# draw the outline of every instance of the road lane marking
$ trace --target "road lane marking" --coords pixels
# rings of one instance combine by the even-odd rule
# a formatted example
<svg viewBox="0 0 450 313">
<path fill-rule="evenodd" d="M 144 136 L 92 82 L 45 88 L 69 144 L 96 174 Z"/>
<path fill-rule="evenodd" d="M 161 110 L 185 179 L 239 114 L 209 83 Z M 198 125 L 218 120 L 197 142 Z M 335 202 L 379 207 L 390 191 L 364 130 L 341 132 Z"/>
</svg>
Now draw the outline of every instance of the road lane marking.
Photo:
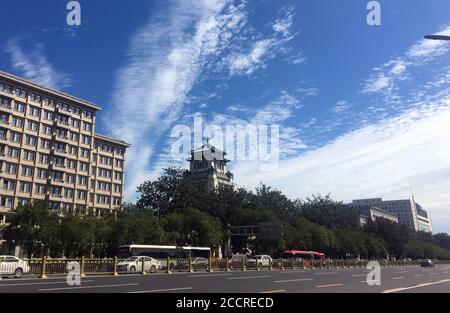
<svg viewBox="0 0 450 313">
<path fill-rule="evenodd" d="M 43 285 L 62 284 L 67 284 L 67 281 L 63 281 L 59 282 L 43 282 L 29 283 L 25 283 L 7 284 L 0 284 L 0 287 L 19 286 L 26 286 L 39 285 Z M 83 283 L 94 282 L 96 282 L 93 280 L 84 280 Z"/>
<path fill-rule="evenodd" d="M 343 286 L 343 284 L 332 284 L 328 285 L 323 285 L 315 286 L 315 288 L 328 288 L 332 287 Z"/>
<path fill-rule="evenodd" d="M 269 291 L 260 292 L 261 294 L 265 294 L 278 293 L 282 293 L 288 291 L 286 290 L 273 290 Z"/>
<path fill-rule="evenodd" d="M 415 275 L 413 276 L 415 277 L 423 277 L 423 274 L 417 274 Z"/>
<path fill-rule="evenodd" d="M 450 279 L 445 279 L 447 280 L 442 280 L 437 282 L 427 283 L 417 285 L 413 286 L 400 288 L 390 289 L 384 291 L 381 293 L 393 293 L 401 291 L 413 289 L 429 286 L 445 283 L 450 282 Z"/>
<path fill-rule="evenodd" d="M 391 279 L 396 280 L 403 279 L 406 277 L 394 277 Z"/>
<path fill-rule="evenodd" d="M 200 274 L 198 275 L 189 275 L 186 277 L 191 278 L 207 277 L 211 277 L 226 276 L 230 276 L 233 274 Z"/>
<path fill-rule="evenodd" d="M 352 277 L 360 277 L 367 276 L 367 274 L 354 274 L 356 275 L 352 275 Z"/>
<path fill-rule="evenodd" d="M 430 273 L 430 275 L 438 275 L 440 273 Z"/>
<path fill-rule="evenodd" d="M 195 288 L 191 287 L 184 287 L 182 288 L 178 288 L 164 289 L 154 290 L 138 291 L 128 292 L 131 293 L 136 293 L 134 294 L 143 293 L 155 293 L 162 292 L 177 291 L 188 290 L 192 290 Z"/>
<path fill-rule="evenodd" d="M 312 278 L 305 278 L 303 279 L 298 279 L 284 280 L 274 281 L 274 283 L 286 283 L 292 282 L 307 281 L 315 280 Z"/>
<path fill-rule="evenodd" d="M 398 271 L 396 272 L 393 273 L 396 274 L 408 273 L 408 271 Z"/>
<path fill-rule="evenodd" d="M 337 272 L 326 272 L 322 273 L 314 273 L 314 275 L 334 275 L 339 273 Z"/>
<path fill-rule="evenodd" d="M 245 277 L 238 277 L 228 278 L 228 280 L 237 280 L 252 279 L 265 278 L 269 278 L 272 276 L 247 276 Z"/>
<path fill-rule="evenodd" d="M 53 291 L 72 290 L 85 289 L 104 288 L 122 287 L 133 286 L 138 286 L 141 284 L 137 283 L 133 283 L 131 284 L 122 284 L 108 285 L 88 286 L 75 287 L 55 288 L 39 289 L 37 290 L 41 292 L 44 291 Z"/>
</svg>

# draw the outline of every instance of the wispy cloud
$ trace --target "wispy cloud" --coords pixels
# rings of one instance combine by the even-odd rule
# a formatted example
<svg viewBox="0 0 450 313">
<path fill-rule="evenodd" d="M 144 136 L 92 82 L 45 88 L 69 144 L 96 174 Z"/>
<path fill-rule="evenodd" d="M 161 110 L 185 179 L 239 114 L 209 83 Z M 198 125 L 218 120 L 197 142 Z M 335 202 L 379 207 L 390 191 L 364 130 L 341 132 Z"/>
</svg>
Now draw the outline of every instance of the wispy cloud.
<svg viewBox="0 0 450 313">
<path fill-rule="evenodd" d="M 346 111 L 351 108 L 351 104 L 348 102 L 344 100 L 341 100 L 336 103 L 336 104 L 332 109 L 333 112 L 336 113 L 341 113 L 345 111 Z"/>
<path fill-rule="evenodd" d="M 127 183 L 126 195 L 129 200 L 133 199 L 137 186 L 152 175 L 151 163 L 155 145 L 180 114 L 181 109 L 188 101 L 188 95 L 200 77 L 203 70 L 208 67 L 217 55 L 225 49 L 242 26 L 242 21 L 246 18 L 245 5 L 231 0 L 207 0 L 191 2 L 180 0 L 168 2 L 168 7 L 135 33 L 130 44 L 127 60 L 127 65 L 117 72 L 116 86 L 113 95 L 113 108 L 108 114 L 116 123 L 111 124 L 110 132 L 132 144 L 128 154 Z"/>
<path fill-rule="evenodd" d="M 13 68 L 18 72 L 20 76 L 50 88 L 61 90 L 71 86 L 72 84 L 71 76 L 55 69 L 48 60 L 44 52 L 44 46 L 41 44 L 37 44 L 33 47 L 33 51 L 29 53 L 25 52 L 23 48 L 21 47 L 19 38 L 12 38 L 6 44 L 6 52 L 10 54 Z"/>
<path fill-rule="evenodd" d="M 247 50 L 243 49 L 239 49 L 238 51 L 232 51 L 229 56 L 226 57 L 225 65 L 229 70 L 230 76 L 249 75 L 254 73 L 258 70 L 266 67 L 266 62 L 281 54 L 286 54 L 289 50 L 284 46 L 293 39 L 297 33 L 293 32 L 293 27 L 294 11 L 292 7 L 287 7 L 281 10 L 282 18 L 275 21 L 272 25 L 273 34 L 271 36 L 260 39 L 256 39 Z M 288 55 L 288 61 L 295 64 L 305 63 L 306 59 L 300 52 L 295 55 Z"/>
</svg>

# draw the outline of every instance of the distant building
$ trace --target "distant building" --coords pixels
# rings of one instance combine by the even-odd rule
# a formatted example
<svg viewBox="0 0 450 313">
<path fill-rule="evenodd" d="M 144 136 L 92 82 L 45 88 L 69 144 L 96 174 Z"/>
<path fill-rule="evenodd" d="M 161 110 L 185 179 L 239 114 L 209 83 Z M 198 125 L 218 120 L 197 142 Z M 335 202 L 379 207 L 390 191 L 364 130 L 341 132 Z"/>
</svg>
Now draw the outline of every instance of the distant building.
<svg viewBox="0 0 450 313">
<path fill-rule="evenodd" d="M 384 210 L 377 207 L 371 206 L 359 206 L 361 207 L 357 207 L 358 212 L 360 216 L 360 222 L 361 226 L 365 225 L 369 220 L 374 222 L 378 220 L 382 219 L 390 221 L 394 223 L 399 223 L 397 215 Z"/>
<path fill-rule="evenodd" d="M 428 212 L 421 206 L 412 199 L 410 200 L 391 200 L 385 201 L 381 198 L 374 198 L 372 199 L 365 199 L 353 200 L 351 205 L 356 208 L 360 208 L 375 207 L 394 214 L 398 217 L 398 223 L 405 225 L 416 231 L 432 232 L 432 224 Z"/>
<path fill-rule="evenodd" d="M 225 158 L 226 152 L 220 150 L 211 145 L 208 142 L 201 147 L 191 151 L 191 158 L 187 160 L 190 162 L 190 171 L 193 176 L 193 183 L 198 186 L 201 186 L 210 191 L 215 190 L 223 186 L 234 188 L 233 175 L 227 168 L 227 163 L 230 161 Z"/>
</svg>

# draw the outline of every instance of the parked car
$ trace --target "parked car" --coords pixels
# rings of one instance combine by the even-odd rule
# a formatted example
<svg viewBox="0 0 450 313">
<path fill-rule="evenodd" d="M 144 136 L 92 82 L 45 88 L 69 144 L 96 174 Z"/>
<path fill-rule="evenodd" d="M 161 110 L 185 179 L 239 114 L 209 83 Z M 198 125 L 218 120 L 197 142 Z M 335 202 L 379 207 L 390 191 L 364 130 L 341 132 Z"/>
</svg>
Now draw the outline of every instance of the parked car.
<svg viewBox="0 0 450 313">
<path fill-rule="evenodd" d="M 122 261 L 117 264 L 117 272 L 122 273 L 128 273 L 133 274 L 137 272 L 142 272 L 142 264 L 144 261 L 144 271 L 154 273 L 162 268 L 161 262 L 153 258 L 145 256 L 135 256 Z"/>
<path fill-rule="evenodd" d="M 0 256 L 0 276 L 5 277 L 3 276 L 8 276 L 12 275 L 17 278 L 23 277 L 21 276 L 25 273 L 26 273 L 30 272 L 30 268 L 27 262 L 16 257 L 12 256 L 4 255 L 6 256 Z"/>
<path fill-rule="evenodd" d="M 256 268 L 257 265 L 259 270 L 260 269 L 264 267 L 266 267 L 268 268 L 270 263 L 272 260 L 272 258 L 268 255 L 255 255 L 247 261 L 247 267 L 252 268 Z"/>
<path fill-rule="evenodd" d="M 229 261 L 229 264 L 232 265 L 237 266 L 241 266 L 242 262 L 243 259 L 245 263 L 246 263 L 248 259 L 247 255 L 243 254 L 234 254 Z"/>
<path fill-rule="evenodd" d="M 435 267 L 435 263 L 432 260 L 428 259 L 422 259 L 420 263 L 421 267 Z"/>
<path fill-rule="evenodd" d="M 193 269 L 197 270 L 198 269 L 203 269 L 203 270 L 207 269 L 208 265 L 208 259 L 201 257 L 196 257 L 192 258 L 192 265 Z M 176 265 L 175 269 L 180 270 L 184 270 L 189 268 L 189 263 L 187 262 L 180 263 L 180 262 Z"/>
</svg>

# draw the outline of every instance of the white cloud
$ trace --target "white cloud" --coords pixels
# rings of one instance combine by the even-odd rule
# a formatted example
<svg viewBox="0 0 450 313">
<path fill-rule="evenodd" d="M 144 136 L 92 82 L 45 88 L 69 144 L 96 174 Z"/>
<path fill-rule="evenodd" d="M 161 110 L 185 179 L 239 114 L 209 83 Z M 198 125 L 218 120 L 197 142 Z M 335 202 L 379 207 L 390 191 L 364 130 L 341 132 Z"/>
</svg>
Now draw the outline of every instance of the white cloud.
<svg viewBox="0 0 450 313">
<path fill-rule="evenodd" d="M 312 87 L 310 88 L 298 88 L 297 91 L 298 92 L 302 94 L 302 95 L 306 97 L 317 96 L 319 95 L 319 89 L 317 88 Z"/>
<path fill-rule="evenodd" d="M 429 61 L 438 56 L 444 55 L 444 54 L 448 53 L 450 47 L 450 43 L 446 41 L 442 41 L 422 39 L 417 43 L 412 46 L 407 53 L 408 58 L 424 61 Z M 434 34 L 435 35 L 439 35 L 450 36 L 450 25 L 443 30 Z"/>
<path fill-rule="evenodd" d="M 346 101 L 342 100 L 341 100 L 336 103 L 337 104 L 333 107 L 332 111 L 335 113 L 340 113 L 346 111 L 351 108 L 351 104 Z"/>
<path fill-rule="evenodd" d="M 243 73 L 248 75 L 253 73 L 258 69 L 265 66 L 264 60 L 267 55 L 271 52 L 271 48 L 274 46 L 275 42 L 273 39 L 263 39 L 265 40 L 258 41 L 254 44 L 251 50 L 248 54 L 236 54 L 230 58 L 229 64 L 230 74 L 234 76 Z"/>
<path fill-rule="evenodd" d="M 163 134 L 179 116 L 182 109 L 188 98 L 188 94 L 197 82 L 204 67 L 211 63 L 215 56 L 228 46 L 234 35 L 241 27 L 241 21 L 246 19 L 244 4 L 235 5 L 233 0 L 207 0 L 191 2 L 178 0 L 169 3 L 167 9 L 161 12 L 148 23 L 137 31 L 132 38 L 127 58 L 127 65 L 117 71 L 116 85 L 112 98 L 112 108 L 105 117 L 115 121 L 109 129 L 112 134 L 129 142 L 132 146 L 127 155 L 127 173 L 126 196 L 128 200 L 133 200 L 137 186 L 153 174 L 150 164 L 158 163 L 152 160 L 155 145 Z"/>
<path fill-rule="evenodd" d="M 420 103 L 417 108 L 404 113 L 400 116 L 385 120 L 377 124 L 367 126 L 347 134 L 320 148 L 282 162 L 278 171 L 267 173 L 259 171 L 257 165 L 246 162 L 238 163 L 233 165 L 237 184 L 252 188 L 262 181 L 283 190 L 291 197 L 305 197 L 314 193 L 331 194 L 338 200 L 349 201 L 356 198 L 373 197 L 381 197 L 394 199 L 410 197 L 409 189 L 413 187 L 418 201 L 431 212 L 435 228 L 449 231 L 450 219 L 447 206 L 450 202 L 450 174 L 450 123 L 450 95 L 441 100 L 433 103 Z"/>
<path fill-rule="evenodd" d="M 240 48 L 230 51 L 229 55 L 225 57 L 224 65 L 228 68 L 231 76 L 250 75 L 261 68 L 265 68 L 267 60 L 269 60 L 280 54 L 286 54 L 290 51 L 285 45 L 294 38 L 296 34 L 292 33 L 292 29 L 294 14 L 293 8 L 289 7 L 281 10 L 284 16 L 282 19 L 278 19 L 272 26 L 273 34 L 262 39 L 252 39 L 254 40 L 249 48 L 245 49 Z M 287 56 L 287 60 L 292 63 L 297 65 L 306 62 L 306 60 L 300 52 L 299 54 Z"/>
<path fill-rule="evenodd" d="M 27 54 L 20 45 L 20 38 L 13 38 L 6 42 L 6 50 L 11 56 L 12 65 L 15 70 L 20 72 L 20 75 L 27 79 L 47 87 L 59 90 L 69 87 L 72 85 L 70 75 L 56 70 L 49 62 L 44 53 L 43 44 L 36 44 L 33 48 L 33 52 Z"/>
</svg>

